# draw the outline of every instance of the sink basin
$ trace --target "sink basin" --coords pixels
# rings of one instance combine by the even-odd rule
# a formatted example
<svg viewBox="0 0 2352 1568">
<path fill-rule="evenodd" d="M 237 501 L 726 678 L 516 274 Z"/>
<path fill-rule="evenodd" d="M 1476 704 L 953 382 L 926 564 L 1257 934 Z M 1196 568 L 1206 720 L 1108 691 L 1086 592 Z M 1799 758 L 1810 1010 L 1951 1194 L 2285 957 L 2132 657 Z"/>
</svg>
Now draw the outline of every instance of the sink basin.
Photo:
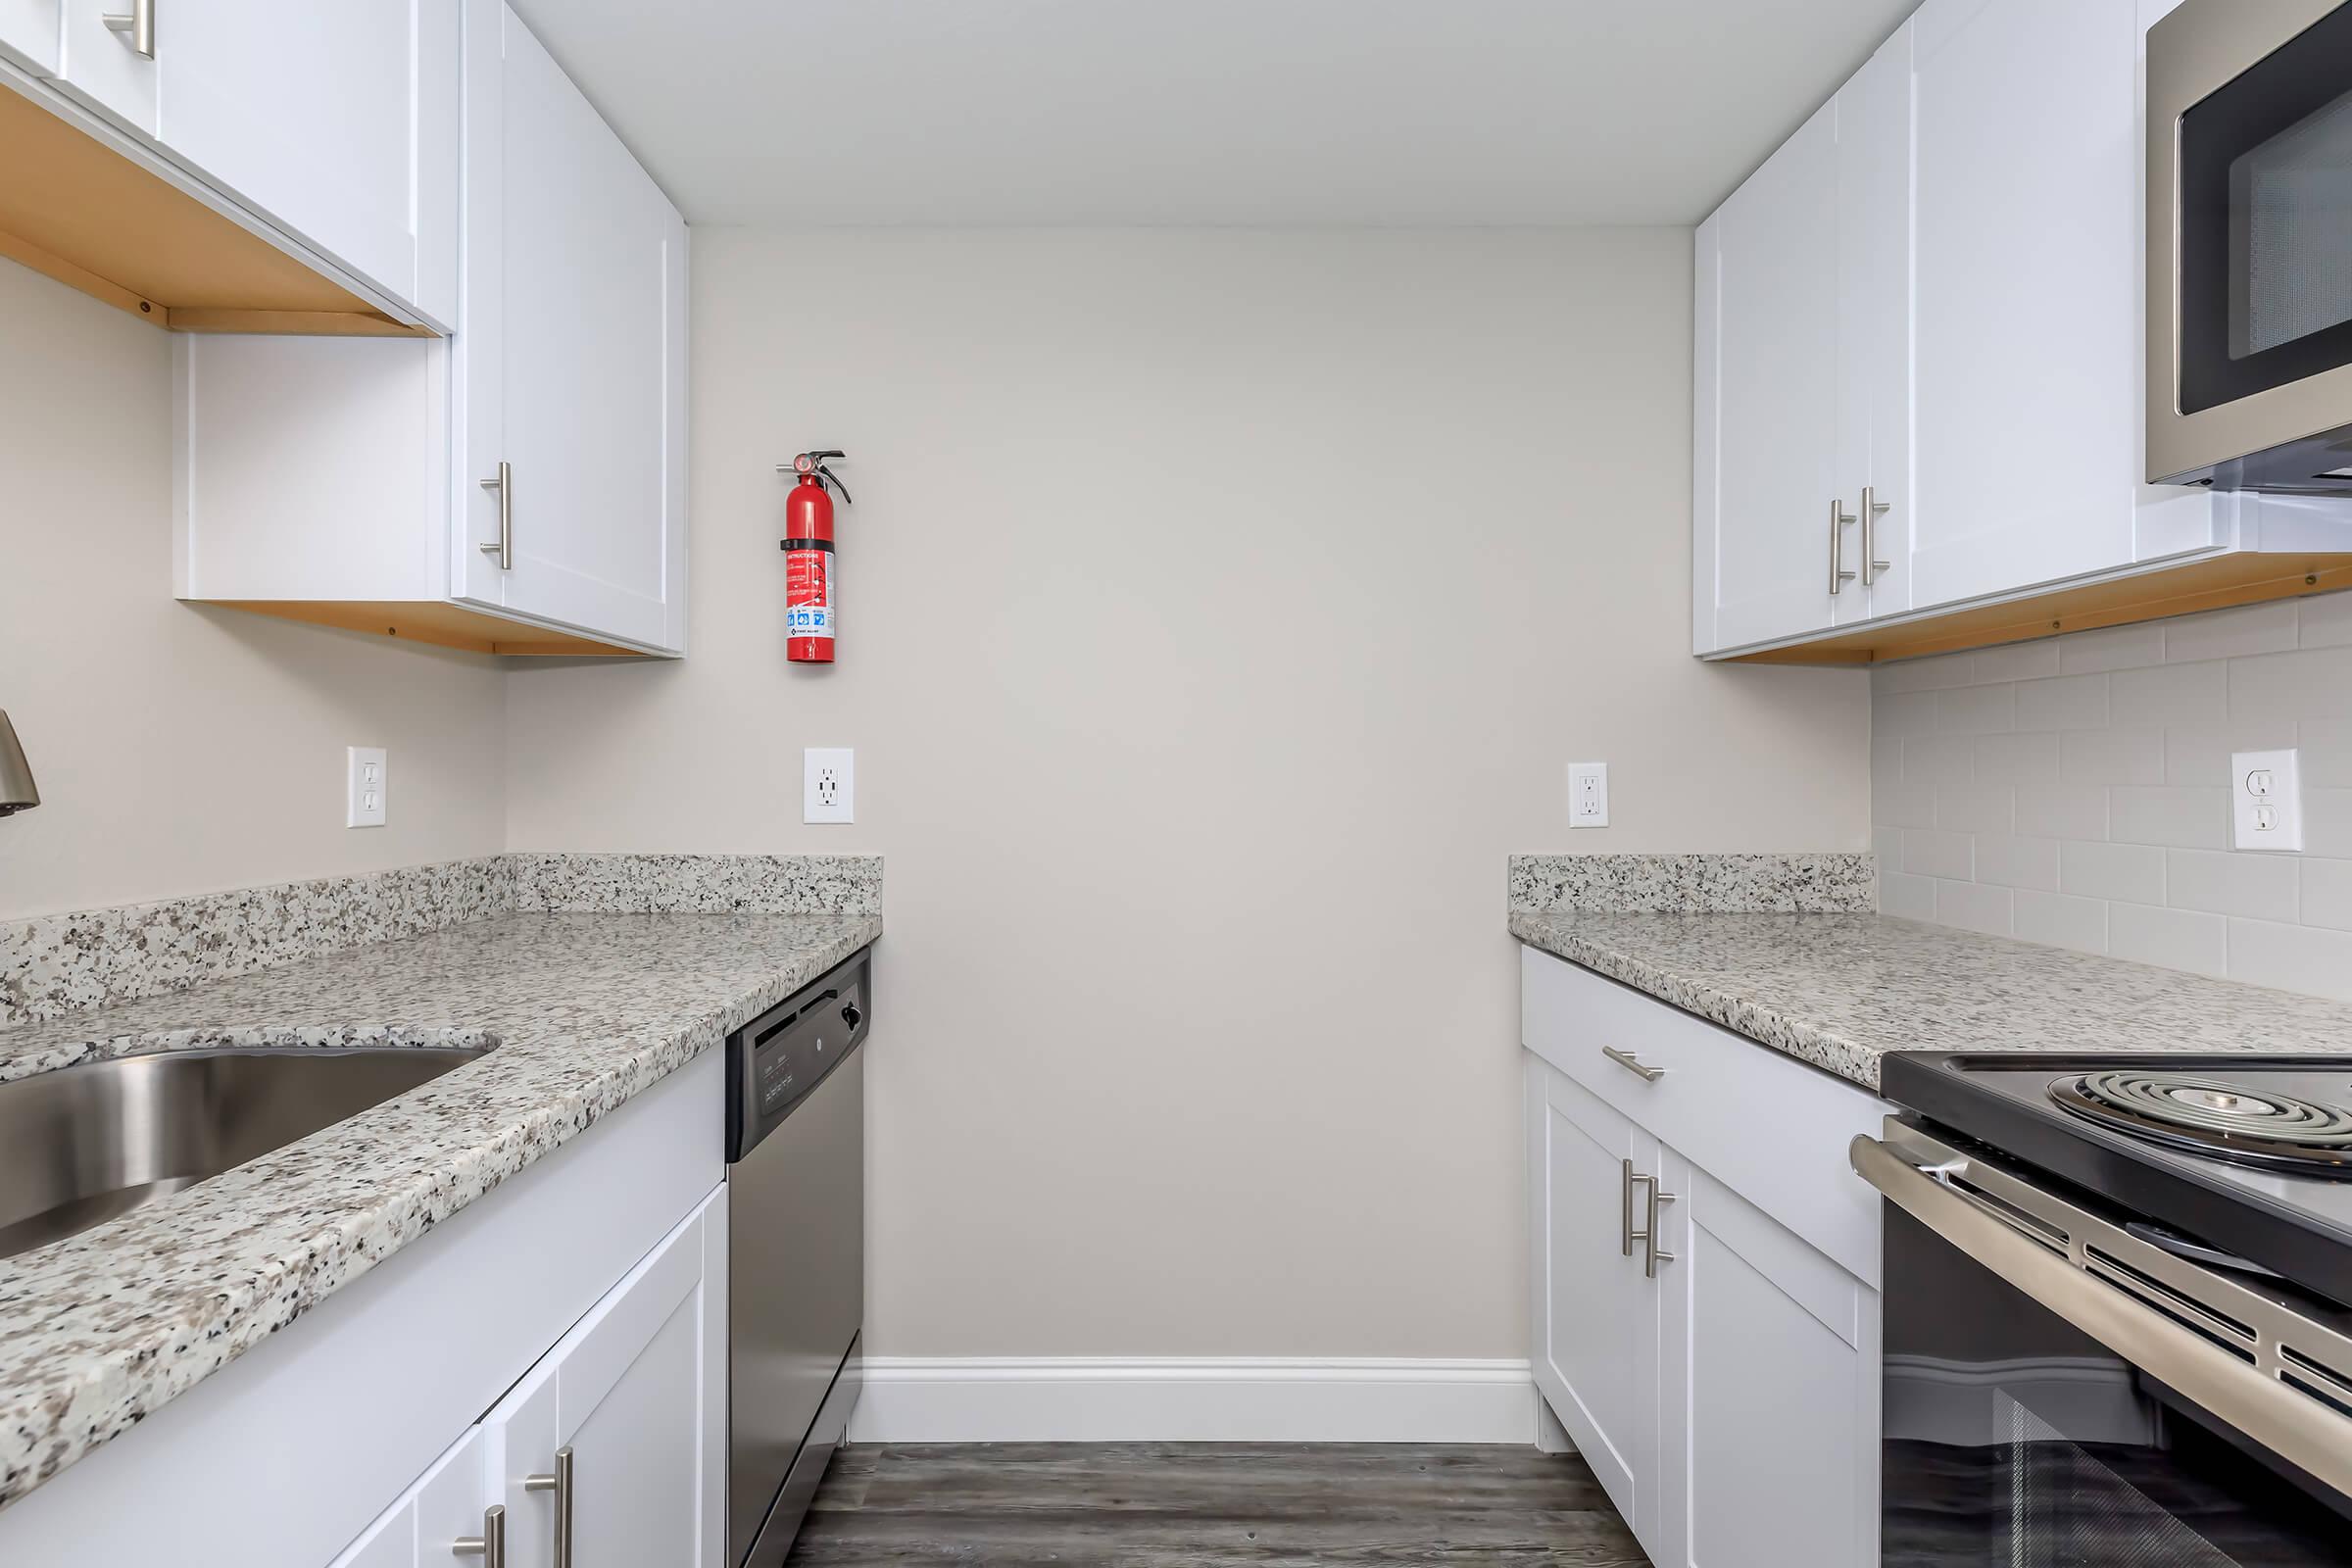
<svg viewBox="0 0 2352 1568">
<path fill-rule="evenodd" d="M 0 1084 L 0 1258 L 6 1258 L 105 1222 L 368 1109 L 483 1054 L 488 1048 L 195 1049 L 102 1059 Z"/>
</svg>

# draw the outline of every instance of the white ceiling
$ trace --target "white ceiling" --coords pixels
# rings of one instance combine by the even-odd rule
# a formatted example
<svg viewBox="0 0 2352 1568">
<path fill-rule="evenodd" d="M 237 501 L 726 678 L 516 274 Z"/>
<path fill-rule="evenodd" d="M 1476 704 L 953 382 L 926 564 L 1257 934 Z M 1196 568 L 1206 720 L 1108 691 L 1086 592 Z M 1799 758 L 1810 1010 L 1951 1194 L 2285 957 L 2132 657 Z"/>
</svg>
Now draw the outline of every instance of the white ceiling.
<svg viewBox="0 0 2352 1568">
<path fill-rule="evenodd" d="M 516 7 L 694 222 L 991 224 L 1535 224 L 1693 221 L 1705 214 L 1893 30 L 1917 0 L 515 0 Z"/>
</svg>

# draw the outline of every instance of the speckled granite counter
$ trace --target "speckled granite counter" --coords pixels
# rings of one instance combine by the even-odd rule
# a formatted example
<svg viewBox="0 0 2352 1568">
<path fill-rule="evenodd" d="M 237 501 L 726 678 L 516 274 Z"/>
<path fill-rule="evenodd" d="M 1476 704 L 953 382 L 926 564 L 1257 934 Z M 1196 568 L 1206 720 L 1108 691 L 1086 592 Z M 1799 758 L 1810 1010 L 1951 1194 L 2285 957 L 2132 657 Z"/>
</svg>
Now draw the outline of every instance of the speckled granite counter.
<svg viewBox="0 0 2352 1568">
<path fill-rule="evenodd" d="M 238 1356 L 388 1256 L 879 935 L 878 914 L 601 914 L 518 913 L 298 961 L 213 985 L 0 1032 L 0 1080 L 130 1050 L 224 1043 L 332 1043 L 366 1037 L 399 1044 L 498 1041 L 491 1053 L 384 1104 L 79 1236 L 0 1262 L 0 1506 L 18 1497 Z"/>
<path fill-rule="evenodd" d="M 1902 1050 L 2352 1053 L 2352 1004 L 1868 913 L 1683 913 L 1517 910 L 1509 915 L 1509 931 L 1523 943 L 1577 962 L 1794 1056 L 1876 1090 L 1882 1054 Z"/>
</svg>

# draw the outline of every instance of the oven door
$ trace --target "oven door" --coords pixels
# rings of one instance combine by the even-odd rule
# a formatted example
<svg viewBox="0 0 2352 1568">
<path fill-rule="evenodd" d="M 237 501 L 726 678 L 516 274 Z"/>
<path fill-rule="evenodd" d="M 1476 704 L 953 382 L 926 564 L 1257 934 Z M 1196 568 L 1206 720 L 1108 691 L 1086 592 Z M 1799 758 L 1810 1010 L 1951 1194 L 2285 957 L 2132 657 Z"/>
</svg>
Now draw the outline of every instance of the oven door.
<svg viewBox="0 0 2352 1568">
<path fill-rule="evenodd" d="M 2282 1328 L 2276 1298 L 2153 1248 L 2082 1209 L 1905 1129 L 1890 1142 L 1857 1141 L 1855 1166 L 1886 1195 L 1884 1237 L 1883 1563 L 1891 1568 L 2305 1568 L 2345 1563 L 2352 1500 L 2333 1485 L 2352 1479 L 2352 1421 L 2330 1368 L 2313 1362 L 2307 1381 L 2281 1376 L 2307 1349 L 2352 1361 L 2352 1345 L 2318 1323 Z"/>
<path fill-rule="evenodd" d="M 2352 6 L 2337 0 L 2189 0 L 2151 31 L 2148 42 L 2149 478 L 2160 481 L 2206 476 L 2225 486 L 2307 493 L 2352 492 Z"/>
</svg>

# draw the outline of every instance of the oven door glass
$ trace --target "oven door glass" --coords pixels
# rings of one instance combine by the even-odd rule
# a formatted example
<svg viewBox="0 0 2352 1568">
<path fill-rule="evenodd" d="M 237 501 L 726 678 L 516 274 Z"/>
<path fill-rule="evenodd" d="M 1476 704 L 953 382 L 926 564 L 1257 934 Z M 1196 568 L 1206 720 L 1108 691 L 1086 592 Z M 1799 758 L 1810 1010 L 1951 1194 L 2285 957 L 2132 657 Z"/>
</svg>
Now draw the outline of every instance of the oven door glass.
<svg viewBox="0 0 2352 1568">
<path fill-rule="evenodd" d="M 1890 1205 L 1885 1205 L 1884 1568 L 2338 1568 L 2352 1559 L 2352 1503 L 2287 1475 L 2264 1453 L 2245 1451 L 2192 1407 Z"/>
<path fill-rule="evenodd" d="M 2336 10 L 2187 111 L 2179 126 L 2181 413 L 2193 414 L 2352 363 L 2352 4 Z M 2248 7 L 2249 24 L 2259 24 L 2260 7 Z"/>
</svg>

